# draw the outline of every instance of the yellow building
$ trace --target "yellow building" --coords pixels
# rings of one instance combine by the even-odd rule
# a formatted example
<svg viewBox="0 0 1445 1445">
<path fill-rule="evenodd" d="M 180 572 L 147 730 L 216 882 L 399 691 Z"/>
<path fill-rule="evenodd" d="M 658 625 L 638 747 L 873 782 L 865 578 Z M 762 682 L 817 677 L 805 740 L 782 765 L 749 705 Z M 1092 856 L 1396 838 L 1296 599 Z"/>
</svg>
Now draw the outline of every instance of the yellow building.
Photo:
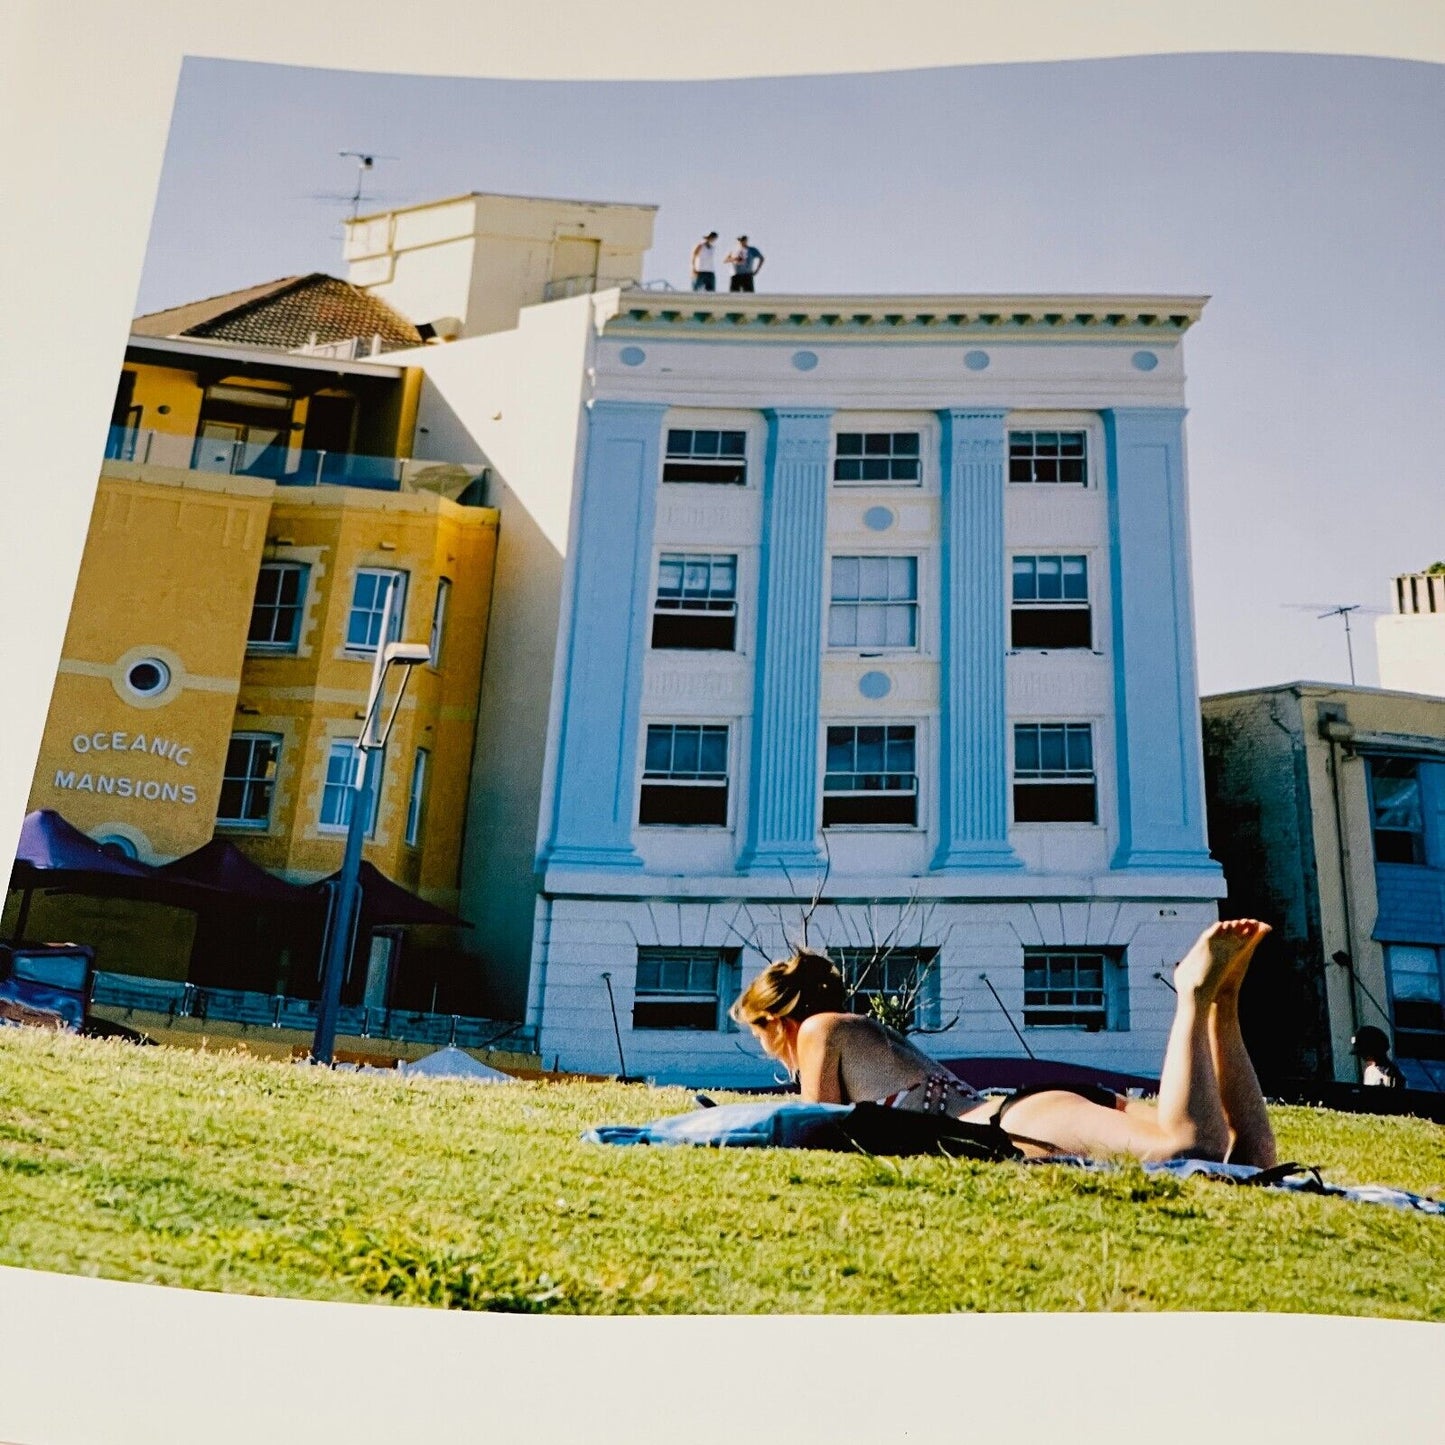
<svg viewBox="0 0 1445 1445">
<path fill-rule="evenodd" d="M 149 863 L 165 863 L 224 835 L 256 863 L 298 884 L 333 873 L 341 864 L 351 773 L 388 587 L 401 592 L 400 639 L 430 644 L 431 663 L 413 669 L 384 757 L 380 789 L 363 856 L 388 877 L 444 908 L 454 909 L 497 537 L 497 512 L 469 503 L 480 469 L 409 462 L 419 373 L 373 360 L 287 354 L 218 341 L 135 337 L 128 353 L 29 806 L 54 809 L 87 833 Z M 34 899 L 28 934 L 93 942 L 103 971 L 176 978 L 197 977 L 195 915 L 179 910 L 58 894 Z M 301 932 L 256 939 L 258 955 L 230 986 L 306 992 L 319 918 Z M 431 953 L 452 956 L 444 936 Z"/>
</svg>

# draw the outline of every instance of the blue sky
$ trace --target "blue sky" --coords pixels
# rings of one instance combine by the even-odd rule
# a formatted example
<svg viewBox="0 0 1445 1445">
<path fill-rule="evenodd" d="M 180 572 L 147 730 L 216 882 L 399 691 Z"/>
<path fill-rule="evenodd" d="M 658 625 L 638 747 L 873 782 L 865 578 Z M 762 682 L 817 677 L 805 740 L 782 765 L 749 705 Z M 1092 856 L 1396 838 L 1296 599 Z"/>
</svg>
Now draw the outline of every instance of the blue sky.
<svg viewBox="0 0 1445 1445">
<path fill-rule="evenodd" d="M 1445 556 L 1437 433 L 1445 395 L 1445 165 L 1445 70 L 1421 63 L 1240 54 L 977 67 L 865 76 L 664 83 L 444 80 L 190 60 L 182 76 L 137 311 L 151 310 L 286 274 L 315 270 L 341 274 L 339 222 L 356 172 L 339 150 L 382 153 L 365 192 L 374 209 L 478 190 L 656 203 L 661 209 L 645 277 L 681 283 L 697 233 L 746 231 L 768 256 L 764 289 L 803 292 L 1173 291 L 1214 297 L 1186 342 L 1194 577 L 1201 689 L 1211 692 L 1304 678 L 1344 681 L 1347 659 L 1339 620 L 1317 621 L 1310 604 L 1388 606 L 1389 578 Z M 1357 677 L 1375 682 L 1372 614 L 1355 613 Z"/>
</svg>

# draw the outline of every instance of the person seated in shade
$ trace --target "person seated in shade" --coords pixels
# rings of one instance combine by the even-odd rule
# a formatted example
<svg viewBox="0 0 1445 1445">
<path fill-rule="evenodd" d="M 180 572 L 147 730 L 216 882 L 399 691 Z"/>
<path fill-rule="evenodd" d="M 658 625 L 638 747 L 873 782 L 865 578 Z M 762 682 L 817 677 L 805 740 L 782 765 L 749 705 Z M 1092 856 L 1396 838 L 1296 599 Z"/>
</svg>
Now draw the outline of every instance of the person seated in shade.
<svg viewBox="0 0 1445 1445">
<path fill-rule="evenodd" d="M 1217 923 L 1206 929 L 1175 969 L 1176 1008 L 1162 1063 L 1158 1098 L 1152 1102 L 1123 1098 L 1093 1086 L 1045 1084 L 1030 1086 L 1003 1100 L 984 1098 L 895 1031 L 874 1020 L 847 1012 L 843 976 L 824 955 L 803 950 L 762 970 L 730 1009 L 733 1018 L 749 1027 L 764 1049 L 797 1076 L 804 1101 L 832 1103 L 874 1102 L 988 1126 L 1029 1158 L 1058 1153 L 1100 1157 L 1130 1156 L 1147 1162 L 1187 1156 L 1270 1168 L 1277 1162 L 1275 1141 L 1260 1087 L 1239 1028 L 1239 991 L 1255 949 L 1270 930 L 1267 923 L 1246 919 Z"/>
<path fill-rule="evenodd" d="M 1360 1062 L 1363 1085 L 1370 1087 L 1402 1087 L 1404 1082 L 1401 1072 L 1390 1056 L 1389 1041 L 1382 1029 L 1372 1025 L 1365 1025 L 1359 1029 L 1351 1039 L 1351 1052 Z"/>
</svg>

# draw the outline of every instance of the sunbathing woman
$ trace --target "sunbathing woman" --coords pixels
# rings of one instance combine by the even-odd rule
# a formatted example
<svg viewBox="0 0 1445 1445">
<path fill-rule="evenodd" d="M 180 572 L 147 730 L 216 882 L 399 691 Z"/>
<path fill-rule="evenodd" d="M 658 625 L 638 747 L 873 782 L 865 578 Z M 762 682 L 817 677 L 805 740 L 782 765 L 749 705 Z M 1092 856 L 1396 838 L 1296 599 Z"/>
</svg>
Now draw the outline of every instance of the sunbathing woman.
<svg viewBox="0 0 1445 1445">
<path fill-rule="evenodd" d="M 1275 1142 L 1260 1088 L 1239 1029 L 1238 995 L 1251 955 L 1270 927 L 1253 919 L 1212 924 L 1175 968 L 1177 1002 L 1154 1103 L 1124 1099 L 1101 1089 L 1063 1085 L 1034 1085 L 1002 1101 L 983 1098 L 900 1035 L 871 1019 L 847 1013 L 844 981 L 829 959 L 806 951 L 763 969 L 732 1007 L 732 1017 L 751 1028 L 766 1052 L 798 1076 L 804 1101 L 844 1103 L 872 1101 L 994 1126 L 1028 1157 L 1052 1153 L 1135 1157 L 1146 1161 L 1191 1156 L 1268 1167 L 1276 1163 Z"/>
</svg>

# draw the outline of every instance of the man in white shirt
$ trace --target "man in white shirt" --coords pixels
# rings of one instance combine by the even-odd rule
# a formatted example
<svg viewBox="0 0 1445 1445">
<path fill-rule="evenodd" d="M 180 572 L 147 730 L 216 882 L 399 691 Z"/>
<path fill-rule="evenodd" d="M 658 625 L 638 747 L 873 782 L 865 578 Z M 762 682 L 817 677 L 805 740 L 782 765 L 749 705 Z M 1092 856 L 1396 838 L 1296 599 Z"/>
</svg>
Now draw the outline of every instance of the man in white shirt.
<svg viewBox="0 0 1445 1445">
<path fill-rule="evenodd" d="M 693 248 L 691 259 L 692 289 L 696 291 L 705 291 L 712 292 L 716 290 L 715 244 L 718 232 L 711 231 Z"/>
<path fill-rule="evenodd" d="M 753 293 L 754 289 L 754 277 L 761 269 L 764 259 L 763 255 L 757 248 L 750 245 L 746 234 L 737 237 L 737 245 L 724 259 L 733 269 L 729 291 Z"/>
</svg>

